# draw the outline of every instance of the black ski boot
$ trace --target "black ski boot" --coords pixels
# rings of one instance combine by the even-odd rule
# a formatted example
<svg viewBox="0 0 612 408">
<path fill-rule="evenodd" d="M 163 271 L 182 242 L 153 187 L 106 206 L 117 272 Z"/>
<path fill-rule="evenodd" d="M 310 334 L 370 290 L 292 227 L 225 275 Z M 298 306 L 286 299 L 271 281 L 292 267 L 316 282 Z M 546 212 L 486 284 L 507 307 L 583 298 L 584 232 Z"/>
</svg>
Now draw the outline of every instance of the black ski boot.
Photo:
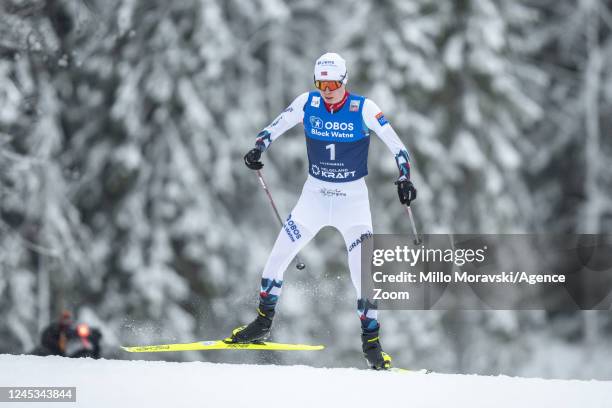
<svg viewBox="0 0 612 408">
<path fill-rule="evenodd" d="M 377 370 L 387 370 L 391 368 L 391 362 L 392 360 L 390 356 L 382 350 L 379 339 L 379 329 L 374 330 L 376 331 L 362 332 L 362 350 L 370 368 Z"/>
<path fill-rule="evenodd" d="M 274 310 L 262 311 L 261 307 L 257 308 L 258 315 L 256 319 L 247 326 L 240 326 L 232 331 L 232 335 L 223 341 L 227 343 L 261 343 L 268 339 L 270 334 L 272 322 L 275 312 Z"/>
</svg>

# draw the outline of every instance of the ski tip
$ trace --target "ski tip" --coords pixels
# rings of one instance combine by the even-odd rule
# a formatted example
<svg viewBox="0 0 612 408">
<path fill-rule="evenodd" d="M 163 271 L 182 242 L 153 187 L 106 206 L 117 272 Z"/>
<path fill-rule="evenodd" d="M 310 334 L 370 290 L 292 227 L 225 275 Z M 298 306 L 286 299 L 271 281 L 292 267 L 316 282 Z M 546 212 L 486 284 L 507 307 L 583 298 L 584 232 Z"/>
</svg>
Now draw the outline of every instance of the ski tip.
<svg viewBox="0 0 612 408">
<path fill-rule="evenodd" d="M 391 367 L 388 371 L 401 373 L 420 374 L 428 374 L 432 373 L 432 370 L 426 369 L 408 369 L 395 367 Z"/>
<path fill-rule="evenodd" d="M 284 344 L 286 343 L 262 342 L 260 343 L 231 343 L 227 344 L 227 348 L 248 349 L 254 349 L 276 351 L 315 351 L 324 349 L 326 347 L 323 345 L 315 345 L 292 343 Z"/>
<path fill-rule="evenodd" d="M 326 347 L 323 345 L 291 344 L 278 343 L 268 342 L 263 342 L 261 343 L 233 343 L 227 344 L 225 348 L 230 349 L 247 349 L 258 350 L 281 351 L 315 351 L 322 350 Z"/>
<path fill-rule="evenodd" d="M 315 350 L 320 350 L 325 348 L 325 346 L 323 345 L 312 345 L 300 344 L 296 344 L 296 346 L 305 348 Z"/>
<path fill-rule="evenodd" d="M 166 351 L 170 351 L 170 349 L 168 345 L 154 345 L 152 346 L 121 346 L 122 349 L 127 352 L 153 352 Z"/>
<path fill-rule="evenodd" d="M 325 346 L 323 345 L 304 345 L 304 350 L 321 350 L 325 349 Z"/>
</svg>

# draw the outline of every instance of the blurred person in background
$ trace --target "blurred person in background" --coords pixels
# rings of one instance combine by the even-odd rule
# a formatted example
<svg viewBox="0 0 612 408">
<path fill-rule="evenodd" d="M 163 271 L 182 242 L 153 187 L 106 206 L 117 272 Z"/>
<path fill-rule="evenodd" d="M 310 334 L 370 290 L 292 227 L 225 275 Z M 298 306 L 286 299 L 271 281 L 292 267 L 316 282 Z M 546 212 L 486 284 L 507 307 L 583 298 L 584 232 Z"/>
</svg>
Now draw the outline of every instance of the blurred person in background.
<svg viewBox="0 0 612 408">
<path fill-rule="evenodd" d="M 43 331 L 41 335 L 41 344 L 34 349 L 31 354 L 42 356 L 55 355 L 74 358 L 83 357 L 90 357 L 96 359 L 100 358 L 101 347 L 100 342 L 102 335 L 100 331 L 84 323 L 75 323 L 72 319 L 72 315 L 69 311 L 64 310 L 57 321 L 49 324 Z"/>
<path fill-rule="evenodd" d="M 361 295 L 361 244 L 373 234 L 368 192 L 364 178 L 367 174 L 367 163 L 371 130 L 382 139 L 393 155 L 399 170 L 399 177 L 396 182 L 400 203 L 408 205 L 416 198 L 416 190 L 410 179 L 410 161 L 408 151 L 377 105 L 371 100 L 346 90 L 348 75 L 345 59 L 335 53 L 326 53 L 316 61 L 314 69 L 314 83 L 316 90 L 299 95 L 271 124 L 258 134 L 254 147 L 244 157 L 245 165 L 253 170 L 261 170 L 261 156 L 275 139 L 300 122 L 304 125 L 309 165 L 309 173 L 298 202 L 287 218 L 264 267 L 256 319 L 247 326 L 238 327 L 225 341 L 242 343 L 264 341 L 269 337 L 276 306 L 281 292 L 284 272 L 297 253 L 325 226 L 333 226 L 340 231 L 346 244 L 351 279 L 357 294 L 357 307 L 362 329 L 362 349 L 370 368 L 387 369 L 391 367 L 391 357 L 383 351 L 380 342 L 376 303 Z"/>
</svg>

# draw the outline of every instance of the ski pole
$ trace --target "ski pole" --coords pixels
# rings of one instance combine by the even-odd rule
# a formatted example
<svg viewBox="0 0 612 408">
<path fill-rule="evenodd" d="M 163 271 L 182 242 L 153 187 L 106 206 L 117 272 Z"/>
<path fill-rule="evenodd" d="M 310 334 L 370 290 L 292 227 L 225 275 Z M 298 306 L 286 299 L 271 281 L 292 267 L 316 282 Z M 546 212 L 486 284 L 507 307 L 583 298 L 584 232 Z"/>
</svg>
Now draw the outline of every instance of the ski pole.
<svg viewBox="0 0 612 408">
<path fill-rule="evenodd" d="M 269 190 L 263 178 L 261 171 L 257 169 L 257 174 L 260 182 L 269 199 L 271 205 L 273 209 L 277 219 L 283 229 L 284 224 L 279 214 L 278 210 L 276 206 Z M 299 270 L 303 270 L 306 266 L 304 263 L 300 261 L 299 257 L 296 254 L 296 268 Z"/>
<path fill-rule="evenodd" d="M 410 220 L 412 230 L 414 237 L 414 241 L 413 241 L 415 245 L 419 245 L 423 242 L 422 241 L 417 232 L 416 226 L 411 208 L 409 205 L 405 205 L 404 208 L 407 213 Z"/>
</svg>

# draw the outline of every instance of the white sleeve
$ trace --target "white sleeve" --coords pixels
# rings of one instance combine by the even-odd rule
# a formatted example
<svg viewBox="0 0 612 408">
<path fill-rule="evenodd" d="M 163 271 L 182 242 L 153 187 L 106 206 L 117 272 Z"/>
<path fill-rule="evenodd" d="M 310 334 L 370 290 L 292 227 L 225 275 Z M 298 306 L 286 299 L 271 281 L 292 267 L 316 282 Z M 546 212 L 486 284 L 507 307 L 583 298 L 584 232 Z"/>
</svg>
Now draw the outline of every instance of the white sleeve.
<svg viewBox="0 0 612 408">
<path fill-rule="evenodd" d="M 307 92 L 298 96 L 280 115 L 276 117 L 274 121 L 261 131 L 256 141 L 256 146 L 260 148 L 260 150 L 265 151 L 273 141 L 287 131 L 303 121 L 304 113 L 304 107 L 308 99 L 309 92 Z"/>
<path fill-rule="evenodd" d="M 365 99 L 362 114 L 364 122 L 369 129 L 374 131 L 382 140 L 394 156 L 397 165 L 401 175 L 410 176 L 410 170 L 409 155 L 405 146 L 395 131 L 385 118 L 383 113 L 376 103 L 369 99 Z"/>
</svg>

